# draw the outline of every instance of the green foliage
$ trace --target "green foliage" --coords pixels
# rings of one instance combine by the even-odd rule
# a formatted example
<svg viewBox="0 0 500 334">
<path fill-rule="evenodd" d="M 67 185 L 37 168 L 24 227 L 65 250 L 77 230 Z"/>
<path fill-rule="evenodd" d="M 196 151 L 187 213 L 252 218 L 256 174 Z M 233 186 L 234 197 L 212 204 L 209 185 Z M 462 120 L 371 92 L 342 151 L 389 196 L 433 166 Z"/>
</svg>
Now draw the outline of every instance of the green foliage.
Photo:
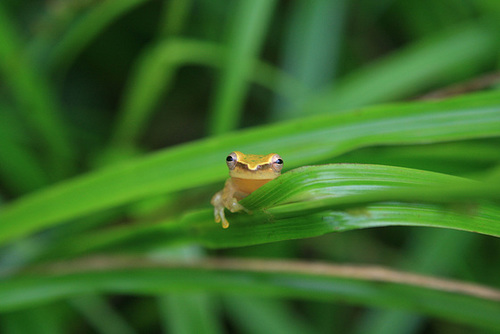
<svg viewBox="0 0 500 334">
<path fill-rule="evenodd" d="M 500 330 L 498 279 L 500 220 L 500 101 L 497 75 L 481 76 L 497 70 L 499 6 L 493 1 L 361 1 L 354 7 L 349 1 L 207 1 L 68 1 L 0 3 L 0 187 L 0 327 L 4 333 L 65 332 L 94 330 L 100 333 L 168 332 L 223 332 L 227 322 L 234 332 L 313 332 L 378 333 L 391 326 L 395 332 L 416 333 L 428 329 L 453 333 L 457 323 L 488 330 Z M 214 222 L 210 198 L 228 176 L 224 158 L 233 149 L 249 153 L 278 153 L 285 159 L 285 173 L 241 201 L 250 213 L 227 213 L 231 226 L 226 230 Z M 332 261 L 379 264 L 393 269 L 351 266 L 346 272 Z M 406 274 L 398 270 L 446 276 L 483 285 Z M 418 100 L 420 95 L 450 85 L 454 88 L 438 92 L 436 101 Z M 114 303 L 111 298 L 117 294 L 128 296 Z M 311 262 L 324 262 L 323 272 Z M 350 304 L 365 306 L 361 313 Z"/>
</svg>

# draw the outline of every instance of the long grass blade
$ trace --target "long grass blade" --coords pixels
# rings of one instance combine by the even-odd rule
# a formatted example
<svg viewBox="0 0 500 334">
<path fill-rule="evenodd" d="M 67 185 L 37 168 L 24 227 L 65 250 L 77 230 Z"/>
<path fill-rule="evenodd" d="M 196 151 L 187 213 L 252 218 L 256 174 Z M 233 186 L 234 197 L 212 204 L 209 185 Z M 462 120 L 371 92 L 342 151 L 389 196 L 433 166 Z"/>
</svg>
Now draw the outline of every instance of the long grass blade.
<svg viewBox="0 0 500 334">
<path fill-rule="evenodd" d="M 152 115 L 156 104 L 162 95 L 168 91 L 176 73 L 182 67 L 188 65 L 197 65 L 220 68 L 224 65 L 224 58 L 228 51 L 225 47 L 209 42 L 179 38 L 175 38 L 158 43 L 146 50 L 136 65 L 126 91 L 124 101 L 119 113 L 118 120 L 112 135 L 111 144 L 113 148 L 124 147 L 128 148 L 136 146 Z M 270 90 L 288 100 L 292 99 L 303 91 L 302 86 L 295 80 L 271 65 L 252 59 L 255 71 L 249 74 L 249 80 Z M 277 88 L 277 82 L 282 83 Z"/>
<path fill-rule="evenodd" d="M 49 179 L 42 167 L 42 163 L 34 157 L 26 139 L 26 135 L 23 128 L 18 120 L 13 116 L 13 112 L 6 106 L 2 104 L 0 107 L 0 140 L 1 144 L 0 153 L 0 175 L 8 190 L 12 191 L 12 193 L 18 195 L 40 188 L 48 183 Z"/>
<path fill-rule="evenodd" d="M 291 73 L 306 86 L 308 90 L 294 96 L 292 100 L 284 100 L 278 97 L 275 103 L 275 118 L 291 118 L 299 116 L 302 110 L 301 106 L 314 92 L 325 88 L 325 84 L 332 85 L 336 80 L 338 62 L 340 57 L 341 43 L 347 11 L 347 4 L 345 0 L 324 0 L 308 2 L 308 1 L 292 1 L 282 53 L 282 66 L 287 73 Z"/>
<path fill-rule="evenodd" d="M 62 111 L 56 98 L 55 93 L 48 79 L 43 74 L 39 72 L 33 61 L 26 55 L 21 38 L 3 5 L 0 5 L 0 73 L 14 99 L 19 110 L 44 145 L 51 169 L 51 174 L 57 179 L 68 175 L 71 169 L 75 151 L 71 143 L 65 122 L 62 116 Z"/>
<path fill-rule="evenodd" d="M 290 172 L 262 187 L 240 202 L 253 213 L 226 214 L 231 225 L 227 230 L 214 223 L 213 210 L 209 209 L 189 212 L 180 217 L 153 224 L 144 223 L 93 232 L 73 238 L 72 243 L 56 246 L 46 254 L 49 258 L 57 254 L 64 254 L 71 257 L 92 252 L 114 249 L 144 251 L 175 244 L 196 243 L 212 248 L 239 247 L 293 239 L 298 239 L 351 230 L 387 226 L 427 226 L 462 230 L 500 237 L 500 208 L 498 204 L 487 203 L 500 201 L 500 189 L 487 183 L 482 183 L 436 173 L 387 166 L 361 165 L 327 165 L 300 168 Z"/>
<path fill-rule="evenodd" d="M 180 146 L 86 175 L 25 197 L 7 206 L 0 213 L 0 244 L 13 239 L 79 216 L 149 196 L 173 192 L 221 180 L 227 176 L 223 160 L 228 153 L 236 149 L 247 152 L 268 152 L 270 148 L 279 153 L 285 158 L 289 167 L 325 159 L 356 148 L 378 144 L 394 144 L 427 143 L 472 138 L 500 136 L 500 93 L 478 94 L 446 101 L 413 103 L 375 107 L 361 111 L 336 115 L 327 115 L 298 120 L 203 140 Z M 199 169 L 198 161 L 203 161 L 204 167 Z"/>
<path fill-rule="evenodd" d="M 228 34 L 228 52 L 226 56 L 226 65 L 224 70 L 217 90 L 213 107 L 209 131 L 213 134 L 221 134 L 233 130 L 237 127 L 239 121 L 244 98 L 249 86 L 248 77 L 252 70 L 252 66 L 264 41 L 265 33 L 277 0 L 239 0 L 237 9 L 232 17 L 227 30 Z"/>
<path fill-rule="evenodd" d="M 490 25 L 482 23 L 469 23 L 415 43 L 355 72 L 340 80 L 332 87 L 317 95 L 304 105 L 305 111 L 311 113 L 317 113 L 361 107 L 365 105 L 390 101 L 411 96 L 436 85 L 446 84 L 450 73 L 457 74 L 458 70 L 463 71 L 477 63 L 485 62 L 490 60 L 492 50 L 498 49 L 498 41 Z"/>
<path fill-rule="evenodd" d="M 154 261 L 143 258 L 94 258 L 87 261 L 62 263 L 52 267 L 41 267 L 39 271 L 1 280 L 0 289 L 0 310 L 5 312 L 36 303 L 41 303 L 63 298 L 83 292 L 157 295 L 173 291 L 208 291 L 226 293 L 250 294 L 256 296 L 268 296 L 291 297 L 315 300 L 341 300 L 352 304 L 409 310 L 482 328 L 500 328 L 499 305 L 500 291 L 488 287 L 389 270 L 384 268 L 339 266 L 330 264 L 316 264 L 296 262 L 231 259 L 205 260 L 201 262 L 177 263 Z"/>
<path fill-rule="evenodd" d="M 49 60 L 49 68 L 67 68 L 84 48 L 108 26 L 118 18 L 149 0 L 107 0 L 97 3 L 72 26 L 68 29 L 52 51 Z"/>
</svg>

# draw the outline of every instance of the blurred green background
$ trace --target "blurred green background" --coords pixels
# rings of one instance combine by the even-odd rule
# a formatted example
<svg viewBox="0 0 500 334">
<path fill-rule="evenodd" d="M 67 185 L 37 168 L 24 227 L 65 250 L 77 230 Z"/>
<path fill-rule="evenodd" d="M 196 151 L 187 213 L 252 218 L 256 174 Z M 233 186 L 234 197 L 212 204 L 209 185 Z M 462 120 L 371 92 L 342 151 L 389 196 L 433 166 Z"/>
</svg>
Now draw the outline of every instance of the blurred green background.
<svg viewBox="0 0 500 334">
<path fill-rule="evenodd" d="M 238 247 L 219 249 L 173 236 L 169 242 L 127 239 L 127 243 L 115 245 L 122 227 L 179 220 L 200 209 L 209 210 L 210 195 L 221 188 L 226 175 L 224 157 L 233 150 L 256 150 L 248 153 L 279 153 L 284 157 L 286 170 L 302 165 L 348 162 L 406 167 L 476 179 L 498 174 L 500 163 L 500 95 L 497 70 L 500 64 L 500 3 L 496 0 L 356 0 L 239 0 L 235 1 L 157 0 L 62 0 L 28 1 L 3 0 L 0 4 L 0 262 L 1 279 L 11 283 L 26 267 L 93 255 L 133 255 L 185 261 L 207 257 L 268 258 L 381 265 L 402 270 L 459 279 L 500 287 L 500 244 L 495 237 L 461 231 L 407 226 L 361 229 L 309 238 L 306 233 L 281 242 L 251 241 Z M 224 293 L 224 282 L 215 283 L 217 292 L 187 292 L 181 288 L 162 293 L 114 294 L 113 289 L 63 290 L 63 279 L 45 300 L 45 288 L 37 289 L 37 280 L 17 286 L 26 302 L 0 302 L 0 333 L 396 333 L 490 333 L 496 325 L 468 319 L 465 324 L 451 316 L 420 310 L 417 304 L 402 308 L 386 295 L 369 297 L 366 302 L 355 301 L 355 290 L 334 301 L 283 294 L 280 298 L 263 298 L 257 287 L 249 293 Z M 397 105 L 384 115 L 385 104 L 404 102 L 404 106 L 424 110 L 413 119 L 417 125 L 428 107 L 420 98 L 434 91 L 437 100 L 478 90 L 489 91 L 484 105 L 476 98 L 479 107 L 489 110 L 492 120 L 481 127 L 471 124 L 469 133 L 443 134 L 455 124 L 454 116 L 440 118 L 434 135 L 418 137 L 419 133 L 390 139 L 391 119 L 399 114 Z M 338 117 L 340 123 L 367 108 L 382 105 L 366 129 L 353 123 L 352 136 L 341 132 L 338 138 L 320 132 L 320 117 Z M 358 139 L 375 128 L 383 136 Z M 312 146 L 293 146 L 302 138 Z M 119 281 L 125 284 L 130 273 L 124 272 Z M 339 148 L 328 150 L 339 142 Z"/>
</svg>

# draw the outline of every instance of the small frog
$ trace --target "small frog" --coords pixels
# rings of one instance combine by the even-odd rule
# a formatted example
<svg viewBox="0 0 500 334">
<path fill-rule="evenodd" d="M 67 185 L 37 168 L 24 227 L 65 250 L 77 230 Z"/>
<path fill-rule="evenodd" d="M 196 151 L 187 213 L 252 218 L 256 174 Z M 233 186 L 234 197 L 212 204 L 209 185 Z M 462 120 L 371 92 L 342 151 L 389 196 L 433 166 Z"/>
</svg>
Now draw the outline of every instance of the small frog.
<svg viewBox="0 0 500 334">
<path fill-rule="evenodd" d="M 226 208 L 233 212 L 244 210 L 247 211 L 238 201 L 242 199 L 263 185 L 279 176 L 283 166 L 283 160 L 278 154 L 272 153 L 265 155 L 244 154 L 238 151 L 235 151 L 227 156 L 226 161 L 229 171 L 230 178 L 226 182 L 224 188 L 212 197 L 211 203 L 214 207 L 215 222 L 222 222 L 222 228 L 229 228 L 229 223 L 225 217 L 224 210 Z"/>
</svg>

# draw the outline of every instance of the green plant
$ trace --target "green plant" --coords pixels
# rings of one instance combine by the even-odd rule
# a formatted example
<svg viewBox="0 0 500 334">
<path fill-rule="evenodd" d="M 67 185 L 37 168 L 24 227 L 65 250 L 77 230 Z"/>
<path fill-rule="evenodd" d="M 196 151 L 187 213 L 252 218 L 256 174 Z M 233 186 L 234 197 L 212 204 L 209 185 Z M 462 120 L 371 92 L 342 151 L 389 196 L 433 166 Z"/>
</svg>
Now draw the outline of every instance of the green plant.
<svg viewBox="0 0 500 334">
<path fill-rule="evenodd" d="M 343 332 L 382 333 L 389 324 L 395 332 L 417 332 L 424 326 L 448 326 L 438 318 L 484 330 L 500 330 L 498 276 L 500 217 L 500 92 L 495 87 L 496 74 L 472 82 L 490 91 L 469 92 L 467 84 L 455 87 L 461 94 L 439 91 L 435 100 L 415 100 L 420 94 L 493 71 L 498 60 L 497 22 L 500 6 L 490 1 L 445 1 L 449 7 L 429 2 L 388 3 L 386 8 L 362 1 L 356 10 L 346 1 L 279 2 L 270 0 L 226 2 L 111 0 L 19 4 L 10 0 L 0 5 L 0 73 L 3 83 L 0 96 L 0 179 L 3 199 L 0 211 L 0 310 L 4 332 L 65 332 L 76 326 L 82 333 L 92 327 L 101 333 L 153 332 L 161 325 L 173 332 L 223 332 L 222 318 L 228 320 L 235 332 L 306 332 L 336 329 Z M 209 200 L 228 175 L 223 158 L 233 150 L 255 153 L 278 152 L 285 160 L 285 173 L 241 201 L 253 214 L 227 214 L 232 225 L 226 231 L 214 222 Z M 351 15 L 368 16 L 356 26 L 365 32 L 348 38 Z M 356 314 L 350 304 L 366 306 L 364 314 Z M 368 51 L 388 55 L 371 61 Z M 44 15 L 32 12 L 27 4 L 44 9 Z M 115 295 L 137 296 L 113 303 Z M 369 35 L 363 24 L 373 24 L 373 37 Z M 296 300 L 301 313 L 291 308 L 290 299 Z M 130 28 L 129 37 L 121 37 L 124 27 Z M 21 17 L 30 23 L 21 30 Z M 417 15 L 425 10 L 432 19 Z M 456 277 L 458 281 L 429 275 Z M 391 26 L 401 24 L 398 34 Z M 286 39 L 275 36 L 281 30 Z"/>
</svg>

